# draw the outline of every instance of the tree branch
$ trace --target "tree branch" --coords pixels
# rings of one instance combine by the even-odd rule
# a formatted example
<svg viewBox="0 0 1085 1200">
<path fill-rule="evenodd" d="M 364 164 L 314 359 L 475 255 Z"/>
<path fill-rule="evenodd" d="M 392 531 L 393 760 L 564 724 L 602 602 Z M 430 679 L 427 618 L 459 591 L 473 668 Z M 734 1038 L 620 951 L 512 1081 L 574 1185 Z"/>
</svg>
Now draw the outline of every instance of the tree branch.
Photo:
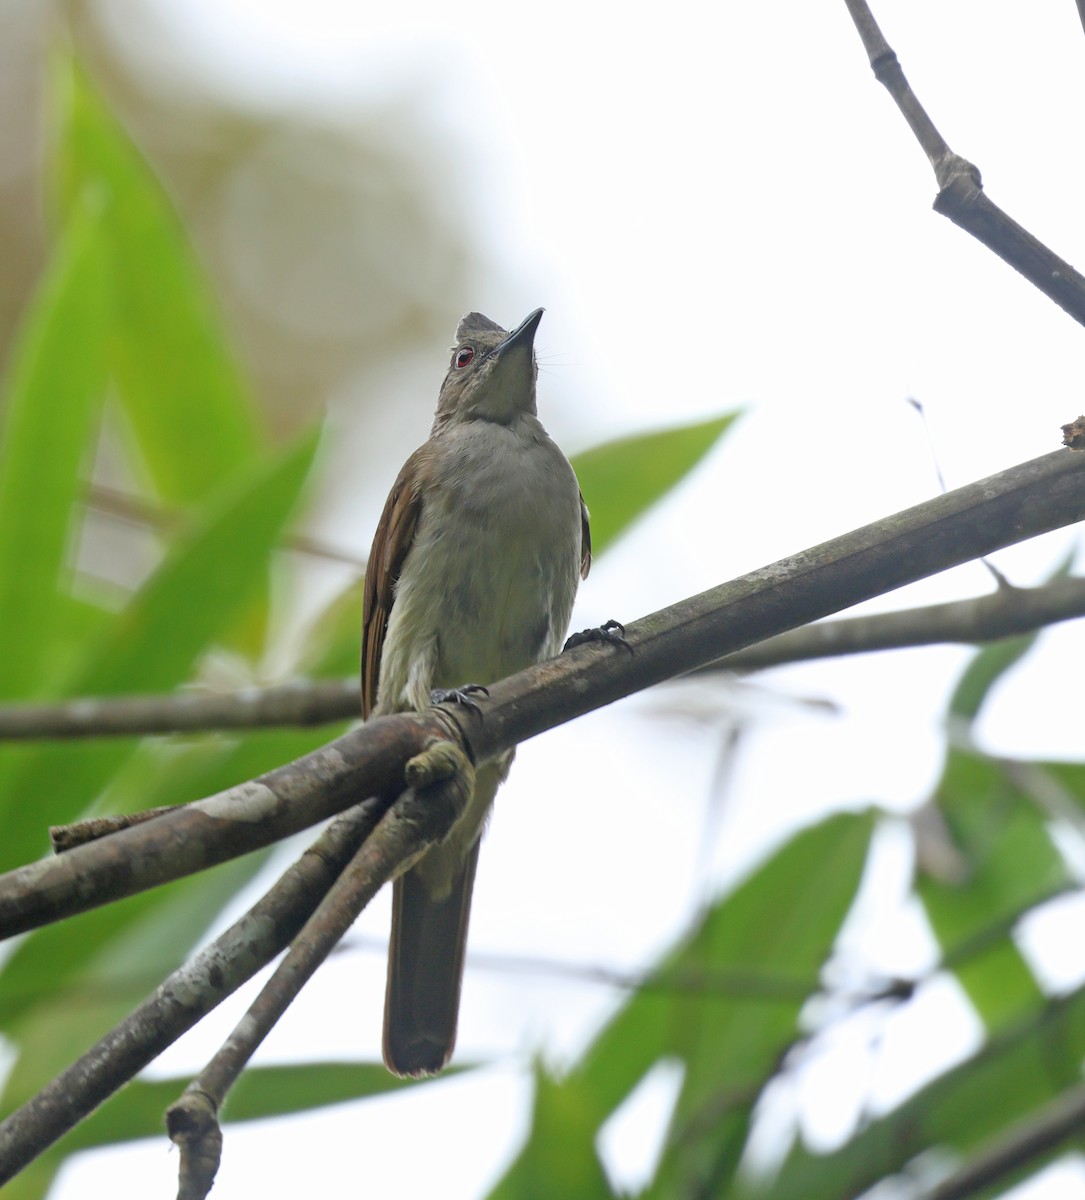
<svg viewBox="0 0 1085 1200">
<path fill-rule="evenodd" d="M 636 655 L 614 655 L 599 647 L 584 647 L 493 686 L 483 705 L 485 719 L 460 730 L 478 763 L 537 733 L 749 643 L 998 548 L 1085 516 L 1085 456 L 1059 451 L 928 502 L 750 574 L 639 621 L 627 630 Z M 341 810 L 362 795 L 394 796 L 401 788 L 403 764 L 463 717 L 433 710 L 374 720 L 308 756 L 237 788 L 0 878 L 0 931 L 6 936 L 258 848 Z"/>
<path fill-rule="evenodd" d="M 1063 449 L 946 494 L 755 571 L 628 625 L 625 632 L 636 654 L 611 654 L 601 645 L 582 647 L 491 686 L 489 697 L 480 699 L 484 719 L 461 724 L 477 764 L 547 729 L 769 637 L 1032 536 L 1074 523 L 1085 516 L 1085 456 Z"/>
<path fill-rule="evenodd" d="M 197 691 L 117 697 L 80 698 L 53 704 L 0 704 L 0 740 L 122 736 L 287 726 L 310 726 L 355 719 L 360 709 L 360 692 L 356 679 L 337 680 L 297 680 L 281 685 L 213 695 Z M 1085 578 L 1062 578 L 1036 588 L 1005 587 L 989 595 L 937 605 L 814 624 L 782 634 L 729 655 L 694 672 L 750 671 L 815 659 L 934 644 L 977 644 L 1014 636 L 1085 615 Z"/>
<path fill-rule="evenodd" d="M 844 0 L 862 40 L 876 78 L 887 88 L 932 165 L 939 189 L 933 208 L 977 239 L 1024 276 L 1079 323 L 1085 325 L 1085 278 L 994 204 L 983 191 L 979 169 L 949 148 L 908 84 L 896 56 L 876 22 L 865 0 Z"/>
<path fill-rule="evenodd" d="M 199 691 L 114 697 L 83 697 L 55 704 L 12 704 L 0 706 L 0 740 L 145 735 L 285 726 L 302 727 L 358 718 L 362 709 L 357 678 L 348 680 L 301 680 L 266 688 L 254 687 L 227 693 Z"/>
<path fill-rule="evenodd" d="M 456 736 L 476 764 L 492 759 L 520 742 L 592 710 L 759 641 L 955 565 L 1085 518 L 1085 456 L 1063 449 L 936 498 L 690 598 L 626 627 L 635 655 L 612 653 L 608 647 L 588 644 L 493 685 L 481 701 L 482 719 L 443 708 L 374 719 L 313 753 L 246 784 L 0 877 L 0 936 L 8 936 L 259 848 L 327 817 L 372 794 L 391 798 L 402 789 L 404 765 L 434 737 Z"/>
<path fill-rule="evenodd" d="M 435 738 L 455 736 L 455 724 L 443 710 L 432 709 L 425 713 L 375 719 L 312 753 L 236 787 L 163 814 L 0 876 L 0 939 L 196 872 L 263 847 L 338 813 L 368 797 L 381 797 L 386 805 L 404 789 L 404 766 Z"/>
</svg>

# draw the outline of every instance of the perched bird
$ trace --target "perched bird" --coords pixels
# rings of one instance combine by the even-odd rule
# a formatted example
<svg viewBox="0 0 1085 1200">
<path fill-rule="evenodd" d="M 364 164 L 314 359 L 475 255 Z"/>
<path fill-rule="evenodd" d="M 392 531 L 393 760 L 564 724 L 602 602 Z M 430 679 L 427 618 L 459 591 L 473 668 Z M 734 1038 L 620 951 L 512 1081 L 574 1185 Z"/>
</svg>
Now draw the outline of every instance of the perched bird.
<svg viewBox="0 0 1085 1200">
<path fill-rule="evenodd" d="M 408 458 L 389 494 L 374 537 L 365 577 L 362 652 L 363 715 L 395 713 L 449 700 L 470 704 L 469 692 L 559 653 L 565 638 L 580 577 L 586 577 L 592 560 L 588 514 L 573 469 L 536 417 L 536 362 L 532 343 L 544 310 L 536 309 L 511 334 L 480 313 L 467 313 L 460 322 L 429 439 Z M 396 1075 L 413 1076 L 437 1072 L 448 1062 L 454 1046 L 470 905 L 481 835 L 497 788 L 508 774 L 512 753 L 479 768 L 471 802 L 444 842 L 427 850 L 395 880 L 383 1043 L 385 1063 Z"/>
</svg>

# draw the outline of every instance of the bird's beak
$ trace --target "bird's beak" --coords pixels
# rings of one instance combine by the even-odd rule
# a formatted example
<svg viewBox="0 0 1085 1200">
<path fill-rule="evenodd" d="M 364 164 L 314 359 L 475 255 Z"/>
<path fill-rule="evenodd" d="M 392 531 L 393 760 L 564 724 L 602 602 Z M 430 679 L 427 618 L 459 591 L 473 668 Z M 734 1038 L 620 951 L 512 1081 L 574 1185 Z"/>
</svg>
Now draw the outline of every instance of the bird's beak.
<svg viewBox="0 0 1085 1200">
<path fill-rule="evenodd" d="M 517 349 L 526 349 L 529 355 L 532 349 L 535 333 L 544 313 L 544 308 L 537 308 L 497 347 L 496 356 L 500 358 L 510 354 L 514 356 Z"/>
</svg>

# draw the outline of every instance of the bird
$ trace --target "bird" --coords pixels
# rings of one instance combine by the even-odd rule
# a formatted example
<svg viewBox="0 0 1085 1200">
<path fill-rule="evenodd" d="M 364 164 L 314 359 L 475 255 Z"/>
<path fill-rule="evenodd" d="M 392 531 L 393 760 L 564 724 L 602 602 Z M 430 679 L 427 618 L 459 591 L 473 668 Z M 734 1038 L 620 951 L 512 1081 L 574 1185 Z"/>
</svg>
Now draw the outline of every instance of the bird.
<svg viewBox="0 0 1085 1200">
<path fill-rule="evenodd" d="M 432 703 L 458 703 L 480 712 L 472 697 L 491 683 L 557 654 L 563 647 L 579 582 L 592 565 L 589 514 L 573 468 L 537 416 L 534 338 L 544 311 L 538 307 L 510 332 L 476 311 L 461 317 L 428 440 L 408 458 L 390 490 L 372 544 L 364 581 L 361 682 L 363 717 L 423 709 Z M 509 772 L 513 751 L 478 768 L 471 801 L 444 841 L 427 849 L 394 879 L 382 1056 L 390 1072 L 407 1077 L 436 1074 L 449 1062 L 455 1043 L 468 924 L 480 841 L 497 790 Z"/>
</svg>

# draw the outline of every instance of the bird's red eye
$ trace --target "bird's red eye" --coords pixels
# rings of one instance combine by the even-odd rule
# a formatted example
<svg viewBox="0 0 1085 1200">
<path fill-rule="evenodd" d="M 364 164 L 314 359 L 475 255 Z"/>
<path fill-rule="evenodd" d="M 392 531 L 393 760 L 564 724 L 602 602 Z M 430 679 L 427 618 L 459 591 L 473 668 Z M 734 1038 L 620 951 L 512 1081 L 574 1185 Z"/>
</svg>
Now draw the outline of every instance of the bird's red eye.
<svg viewBox="0 0 1085 1200">
<path fill-rule="evenodd" d="M 469 346 L 462 346 L 456 353 L 454 360 L 454 365 L 457 369 L 461 369 L 465 367 L 473 360 L 475 352 L 473 348 Z"/>
</svg>

